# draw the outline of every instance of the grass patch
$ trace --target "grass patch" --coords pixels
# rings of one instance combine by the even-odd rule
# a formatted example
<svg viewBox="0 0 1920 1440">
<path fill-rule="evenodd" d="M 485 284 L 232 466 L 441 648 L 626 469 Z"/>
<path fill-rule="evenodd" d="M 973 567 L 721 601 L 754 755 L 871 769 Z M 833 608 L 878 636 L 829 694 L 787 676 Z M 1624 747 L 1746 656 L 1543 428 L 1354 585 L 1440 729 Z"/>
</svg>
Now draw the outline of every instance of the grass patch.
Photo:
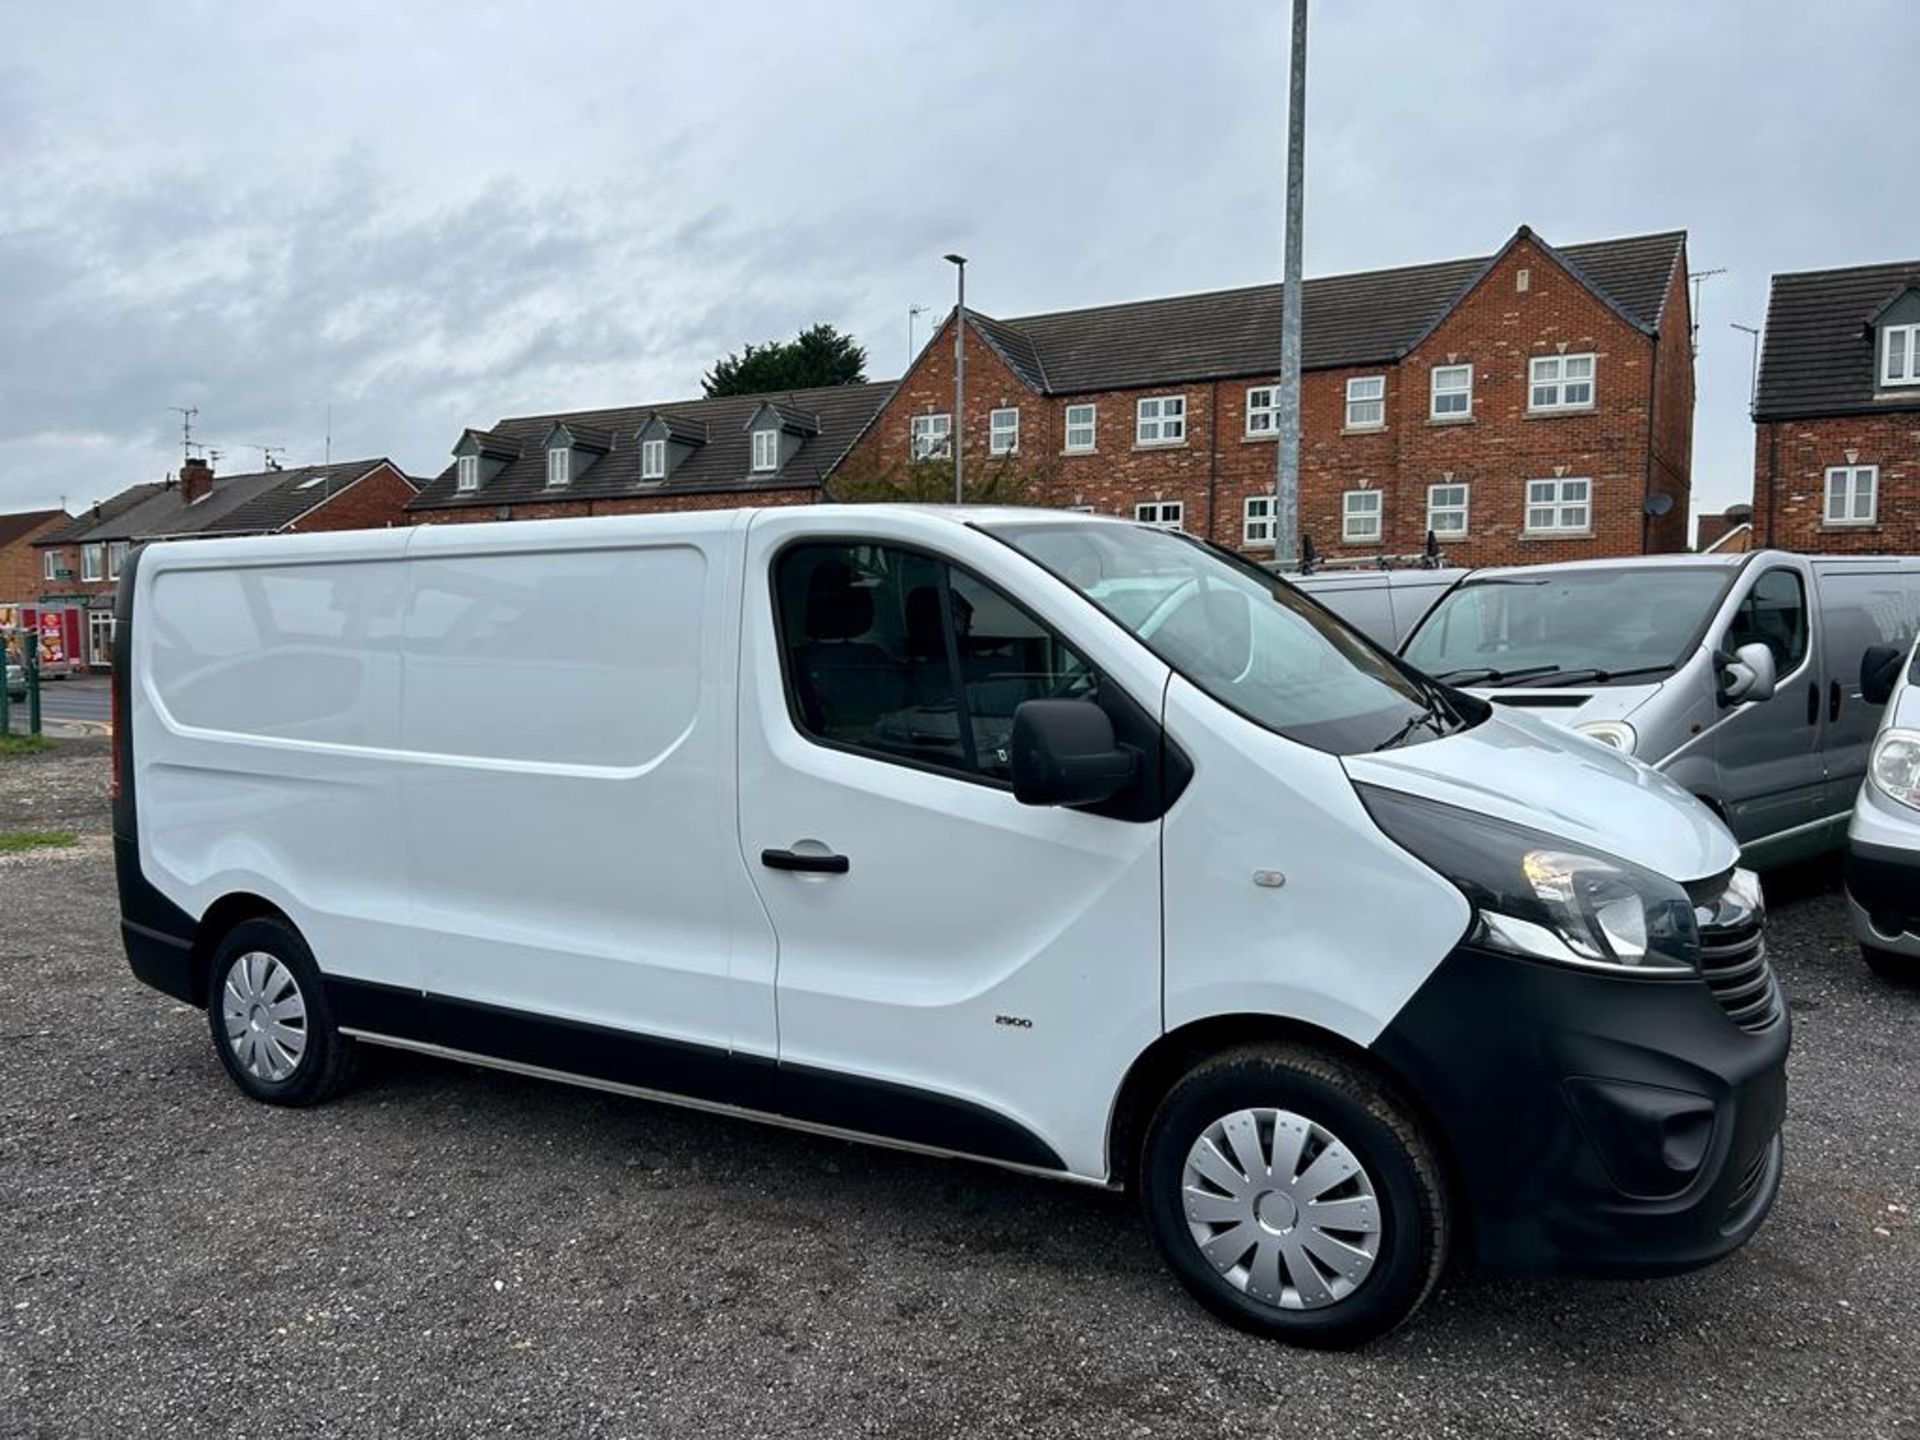
<svg viewBox="0 0 1920 1440">
<path fill-rule="evenodd" d="M 0 832 L 0 854 L 18 853 L 34 849 L 70 846 L 78 841 L 77 832 L 66 830 L 49 831 L 26 831 Z"/>
<path fill-rule="evenodd" d="M 44 736 L 6 734 L 0 736 L 0 758 L 16 755 L 36 753 L 52 749 L 56 743 Z"/>
</svg>

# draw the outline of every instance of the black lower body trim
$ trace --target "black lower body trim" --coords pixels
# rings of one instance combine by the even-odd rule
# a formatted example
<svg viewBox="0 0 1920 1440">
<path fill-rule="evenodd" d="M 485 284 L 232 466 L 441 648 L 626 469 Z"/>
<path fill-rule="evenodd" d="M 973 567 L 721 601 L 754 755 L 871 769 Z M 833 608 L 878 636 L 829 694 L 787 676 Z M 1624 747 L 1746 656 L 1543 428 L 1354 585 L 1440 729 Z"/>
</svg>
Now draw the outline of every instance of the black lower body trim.
<svg viewBox="0 0 1920 1440">
<path fill-rule="evenodd" d="M 123 940 L 133 974 L 144 983 L 176 999 L 192 1004 L 202 1003 L 192 957 L 198 923 L 146 880 L 140 866 L 137 842 L 132 837 L 115 832 L 113 844 Z"/>
<path fill-rule="evenodd" d="M 1065 1162 L 1045 1141 L 1011 1119 L 971 1102 L 910 1087 L 733 1053 L 727 1050 L 358 980 L 329 976 L 326 989 L 339 1026 L 570 1075 L 1035 1169 L 1065 1171 Z"/>
<path fill-rule="evenodd" d="M 1920 934 L 1920 853 L 1850 841 L 1845 871 L 1848 896 L 1869 916 L 1876 931 L 1894 938 L 1905 933 Z"/>
</svg>

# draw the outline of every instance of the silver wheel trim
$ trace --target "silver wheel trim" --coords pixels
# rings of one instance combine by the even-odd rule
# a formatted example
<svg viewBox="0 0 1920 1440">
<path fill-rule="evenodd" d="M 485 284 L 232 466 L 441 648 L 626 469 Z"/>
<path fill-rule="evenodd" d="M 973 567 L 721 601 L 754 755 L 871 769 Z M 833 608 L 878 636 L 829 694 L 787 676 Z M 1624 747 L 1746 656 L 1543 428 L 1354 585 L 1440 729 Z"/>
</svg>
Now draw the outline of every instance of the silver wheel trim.
<svg viewBox="0 0 1920 1440">
<path fill-rule="evenodd" d="M 1371 1178 L 1349 1149 L 1327 1128 L 1290 1111 L 1261 1108 L 1236 1111 L 1210 1124 L 1189 1150 L 1182 1176 L 1182 1209 L 1201 1254 L 1227 1282 L 1259 1302 L 1284 1310 L 1313 1310 L 1340 1303 L 1364 1283 L 1377 1260 L 1382 1233 L 1381 1207 Z"/>
<path fill-rule="evenodd" d="M 234 959 L 223 978 L 221 999 L 223 1027 L 233 1057 L 244 1071 L 263 1081 L 275 1083 L 287 1080 L 300 1065 L 308 1041 L 307 1014 L 302 993 L 290 969 L 269 952 L 251 951 Z"/>
</svg>

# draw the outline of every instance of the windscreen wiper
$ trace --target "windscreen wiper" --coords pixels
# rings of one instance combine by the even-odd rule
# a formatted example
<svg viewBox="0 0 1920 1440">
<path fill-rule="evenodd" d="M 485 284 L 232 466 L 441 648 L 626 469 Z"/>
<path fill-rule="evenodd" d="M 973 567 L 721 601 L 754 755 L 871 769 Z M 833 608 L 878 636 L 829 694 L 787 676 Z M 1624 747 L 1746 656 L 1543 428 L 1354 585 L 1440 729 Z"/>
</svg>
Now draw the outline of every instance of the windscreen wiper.
<svg viewBox="0 0 1920 1440">
<path fill-rule="evenodd" d="M 1617 670 L 1590 667 L 1562 670 L 1555 667 L 1546 667 L 1532 676 L 1536 685 L 1600 683 L 1631 677 L 1669 673 L 1674 667 L 1670 663 Z"/>
<path fill-rule="evenodd" d="M 1552 665 L 1538 665 L 1506 671 L 1490 667 L 1466 667 L 1437 674 L 1431 678 L 1443 683 L 1458 684 L 1498 683 L 1536 674 L 1544 674 L 1557 668 Z"/>
</svg>

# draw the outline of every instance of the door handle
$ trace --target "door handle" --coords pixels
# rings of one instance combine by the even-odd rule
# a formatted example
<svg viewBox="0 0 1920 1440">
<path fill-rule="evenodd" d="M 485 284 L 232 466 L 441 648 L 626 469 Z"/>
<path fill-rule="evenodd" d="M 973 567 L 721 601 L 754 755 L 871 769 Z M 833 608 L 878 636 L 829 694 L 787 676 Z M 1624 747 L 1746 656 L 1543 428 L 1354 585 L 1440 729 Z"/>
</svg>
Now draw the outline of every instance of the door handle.
<svg viewBox="0 0 1920 1440">
<path fill-rule="evenodd" d="M 1842 704 L 1842 688 L 1840 682 L 1834 679 L 1830 682 L 1828 716 L 1829 722 L 1838 720 Z"/>
<path fill-rule="evenodd" d="M 1820 699 L 1818 682 L 1810 682 L 1808 689 L 1807 708 L 1807 723 L 1811 725 L 1817 723 L 1819 716 L 1819 707 Z"/>
<path fill-rule="evenodd" d="M 848 856 L 830 853 L 800 853 L 789 849 L 767 848 L 761 852 L 761 861 L 767 868 L 804 873 L 845 874 L 851 869 Z"/>
</svg>

